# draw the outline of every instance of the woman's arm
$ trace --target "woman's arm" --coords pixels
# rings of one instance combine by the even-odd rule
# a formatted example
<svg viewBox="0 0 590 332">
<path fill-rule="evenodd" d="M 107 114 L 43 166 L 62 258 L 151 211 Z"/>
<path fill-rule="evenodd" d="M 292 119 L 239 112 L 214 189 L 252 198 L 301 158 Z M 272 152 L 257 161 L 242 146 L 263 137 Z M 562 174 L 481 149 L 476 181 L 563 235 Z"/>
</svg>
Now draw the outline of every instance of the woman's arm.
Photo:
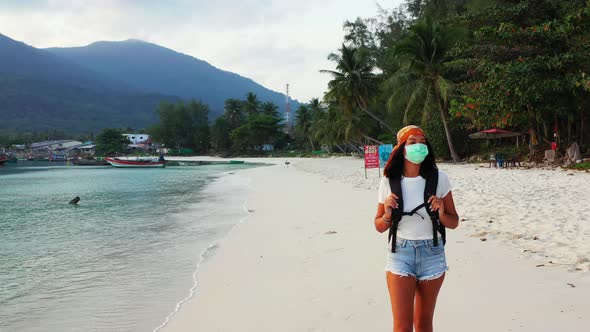
<svg viewBox="0 0 590 332">
<path fill-rule="evenodd" d="M 385 211 L 384 204 L 380 203 L 379 202 L 377 212 L 374 221 L 375 227 L 378 232 L 382 233 L 389 229 L 389 228 L 391 224 L 391 214 L 388 215 L 390 216 L 385 215 Z M 389 222 L 385 221 L 386 220 L 390 221 Z M 384 219 L 385 216 L 385 220 Z"/>
<path fill-rule="evenodd" d="M 449 192 L 444 198 L 440 199 L 433 196 L 430 199 L 432 209 L 439 212 L 439 218 L 441 223 L 447 228 L 454 229 L 458 226 L 458 222 L 459 218 L 457 212 L 455 208 L 454 201 L 452 196 L 452 192 Z"/>
</svg>

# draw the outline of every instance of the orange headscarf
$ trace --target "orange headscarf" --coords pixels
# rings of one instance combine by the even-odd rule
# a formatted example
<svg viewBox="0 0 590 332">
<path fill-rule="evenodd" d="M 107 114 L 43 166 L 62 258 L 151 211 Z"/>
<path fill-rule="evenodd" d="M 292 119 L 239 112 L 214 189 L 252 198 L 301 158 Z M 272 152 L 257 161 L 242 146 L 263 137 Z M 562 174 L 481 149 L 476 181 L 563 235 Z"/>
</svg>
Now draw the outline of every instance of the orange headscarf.
<svg viewBox="0 0 590 332">
<path fill-rule="evenodd" d="M 397 134 L 397 143 L 389 157 L 388 161 L 385 166 L 384 171 L 388 168 L 392 161 L 394 155 L 401 145 L 407 141 L 411 135 L 421 135 L 425 136 L 424 131 L 417 126 L 413 125 L 409 125 L 399 130 Z"/>
<path fill-rule="evenodd" d="M 425 136 L 424 131 L 420 128 L 417 126 L 413 125 L 409 125 L 399 130 L 397 134 L 397 145 L 393 148 L 392 155 L 395 154 L 396 150 L 404 143 L 408 140 L 411 135 L 421 135 Z"/>
</svg>

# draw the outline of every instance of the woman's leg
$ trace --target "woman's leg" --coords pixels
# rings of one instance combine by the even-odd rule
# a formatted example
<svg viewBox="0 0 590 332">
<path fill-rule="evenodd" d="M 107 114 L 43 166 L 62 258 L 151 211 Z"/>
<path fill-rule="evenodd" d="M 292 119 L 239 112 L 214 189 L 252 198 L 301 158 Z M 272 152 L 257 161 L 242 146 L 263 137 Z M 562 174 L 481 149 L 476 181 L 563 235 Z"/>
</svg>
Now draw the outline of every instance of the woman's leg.
<svg viewBox="0 0 590 332">
<path fill-rule="evenodd" d="M 386 271 L 386 277 L 391 301 L 392 311 L 394 322 L 394 332 L 412 332 L 413 326 L 414 296 L 416 289 L 416 278 L 412 276 L 403 277 Z"/>
<path fill-rule="evenodd" d="M 414 321 L 416 332 L 433 332 L 433 318 L 437 297 L 444 280 L 445 274 L 435 280 L 420 281 L 417 286 L 416 291 L 416 301 L 414 311 Z"/>
</svg>

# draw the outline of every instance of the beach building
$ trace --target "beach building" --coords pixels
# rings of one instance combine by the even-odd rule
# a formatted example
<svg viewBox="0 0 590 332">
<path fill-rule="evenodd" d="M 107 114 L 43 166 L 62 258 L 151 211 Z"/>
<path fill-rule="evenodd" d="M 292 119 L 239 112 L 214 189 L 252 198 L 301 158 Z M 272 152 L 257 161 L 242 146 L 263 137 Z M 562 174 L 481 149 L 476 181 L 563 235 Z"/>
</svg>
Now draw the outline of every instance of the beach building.
<svg viewBox="0 0 590 332">
<path fill-rule="evenodd" d="M 25 160 L 27 157 L 28 152 L 27 148 L 25 144 L 14 144 L 10 146 L 9 150 L 17 159 L 21 160 Z"/>
<path fill-rule="evenodd" d="M 159 144 L 153 142 L 151 136 L 147 134 L 122 134 L 127 137 L 130 142 L 131 143 L 127 145 L 130 150 L 139 150 L 143 151 L 147 153 L 156 153 L 160 151 L 161 147 Z"/>
<path fill-rule="evenodd" d="M 29 155 L 29 159 L 42 160 L 51 160 L 55 161 L 62 160 L 66 160 L 67 156 L 67 150 L 72 147 L 82 144 L 82 142 L 73 140 L 54 140 L 50 141 L 35 142 L 31 144 L 31 152 Z"/>
<path fill-rule="evenodd" d="M 95 152 L 96 145 L 91 141 L 88 141 L 81 144 L 74 146 L 71 147 L 67 149 L 69 158 L 77 158 L 81 156 L 88 157 L 94 156 Z"/>
<path fill-rule="evenodd" d="M 148 141 L 152 142 L 151 141 L 151 136 L 147 134 L 123 134 L 123 136 L 126 136 L 131 143 L 130 146 L 133 145 L 135 145 L 145 143 Z"/>
</svg>

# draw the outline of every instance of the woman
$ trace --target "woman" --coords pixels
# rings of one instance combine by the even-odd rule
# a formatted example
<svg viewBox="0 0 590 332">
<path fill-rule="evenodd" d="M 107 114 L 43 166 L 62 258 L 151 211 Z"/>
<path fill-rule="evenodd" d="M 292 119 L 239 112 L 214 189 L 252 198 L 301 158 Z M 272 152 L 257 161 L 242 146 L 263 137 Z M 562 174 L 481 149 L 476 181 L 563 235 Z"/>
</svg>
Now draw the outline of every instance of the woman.
<svg viewBox="0 0 590 332">
<path fill-rule="evenodd" d="M 440 223 L 447 228 L 454 229 L 458 224 L 458 217 L 454 204 L 449 180 L 446 174 L 437 170 L 433 150 L 421 129 L 415 126 L 406 126 L 397 133 L 397 142 L 384 169 L 384 173 L 379 190 L 379 203 L 374 223 L 378 232 L 387 231 L 392 224 L 393 213 L 398 206 L 398 198 L 390 189 L 390 178 L 401 177 L 401 192 L 403 199 L 403 215 L 398 223 L 395 244 L 390 244 L 388 260 L 386 268 L 386 278 L 391 300 L 394 323 L 394 332 L 412 331 L 414 325 L 417 332 L 433 331 L 433 317 L 437 296 L 442 285 L 447 268 L 442 238 L 439 232 L 433 232 L 433 224 L 425 207 L 420 208 L 413 214 L 407 213 L 424 203 L 425 178 L 431 171 L 438 172 L 438 183 L 436 187 L 436 194 L 427 198 L 433 213 L 438 213 Z M 434 237 L 436 233 L 438 245 L 434 245 Z"/>
</svg>

